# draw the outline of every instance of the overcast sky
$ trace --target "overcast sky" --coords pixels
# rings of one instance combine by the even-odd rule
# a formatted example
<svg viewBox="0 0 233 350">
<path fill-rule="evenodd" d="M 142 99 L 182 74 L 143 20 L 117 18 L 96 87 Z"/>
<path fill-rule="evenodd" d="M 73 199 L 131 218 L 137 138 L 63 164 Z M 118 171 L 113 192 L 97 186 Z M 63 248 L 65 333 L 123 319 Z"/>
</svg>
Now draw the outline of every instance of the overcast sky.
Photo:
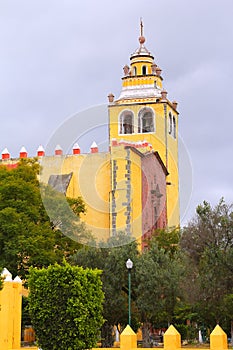
<svg viewBox="0 0 233 350">
<path fill-rule="evenodd" d="M 196 206 L 205 199 L 214 205 L 223 196 L 229 204 L 233 202 L 233 190 L 232 186 L 233 162 L 232 100 L 233 28 L 233 0 L 216 1 L 212 0 L 120 0 L 116 1 L 41 0 L 0 0 L 0 114 L 1 126 L 0 151 L 7 147 L 13 157 L 17 156 L 22 145 L 26 147 L 30 155 L 35 155 L 40 143 L 45 146 L 54 132 L 69 116 L 93 106 L 106 103 L 109 92 L 113 92 L 117 98 L 120 92 L 124 65 L 129 63 L 130 54 L 138 47 L 139 23 L 142 16 L 144 24 L 145 46 L 155 55 L 155 62 L 163 69 L 164 86 L 167 90 L 169 100 L 178 100 L 179 120 L 179 132 L 189 153 L 193 176 L 193 192 L 186 217 L 182 214 L 183 223 L 193 215 Z M 185 178 L 180 186 L 185 188 Z"/>
</svg>

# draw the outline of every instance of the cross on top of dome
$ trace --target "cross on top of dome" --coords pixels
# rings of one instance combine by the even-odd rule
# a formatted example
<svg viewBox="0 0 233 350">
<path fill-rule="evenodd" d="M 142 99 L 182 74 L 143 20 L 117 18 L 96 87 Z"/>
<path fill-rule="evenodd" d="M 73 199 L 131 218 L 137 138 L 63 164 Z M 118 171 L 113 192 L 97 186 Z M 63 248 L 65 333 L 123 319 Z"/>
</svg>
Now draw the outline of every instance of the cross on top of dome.
<svg viewBox="0 0 233 350">
<path fill-rule="evenodd" d="M 145 55 L 147 56 L 151 56 L 151 54 L 148 50 L 144 45 L 144 44 L 146 40 L 143 34 L 143 27 L 144 27 L 142 19 L 140 19 L 140 32 L 139 41 L 140 45 L 131 56 L 132 57 L 139 55 L 145 56 Z"/>
</svg>

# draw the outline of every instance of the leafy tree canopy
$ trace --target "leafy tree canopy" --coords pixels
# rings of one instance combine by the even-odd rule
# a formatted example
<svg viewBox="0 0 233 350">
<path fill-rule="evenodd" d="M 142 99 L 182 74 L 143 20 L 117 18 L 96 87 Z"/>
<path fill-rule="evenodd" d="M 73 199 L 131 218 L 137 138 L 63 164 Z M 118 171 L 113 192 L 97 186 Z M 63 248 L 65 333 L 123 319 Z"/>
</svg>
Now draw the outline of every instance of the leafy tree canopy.
<svg viewBox="0 0 233 350">
<path fill-rule="evenodd" d="M 150 248 L 151 242 L 153 245 L 156 241 L 159 249 L 164 249 L 166 253 L 167 252 L 168 252 L 172 255 L 176 253 L 179 249 L 180 235 L 180 229 L 175 228 L 171 229 L 166 228 L 164 229 L 156 229 L 153 234 L 153 240 L 148 242 Z"/>
<path fill-rule="evenodd" d="M 167 327 L 174 319 L 174 312 L 178 302 L 182 297 L 182 292 L 180 287 L 181 277 L 184 271 L 182 261 L 179 252 L 171 252 L 166 243 L 166 251 L 160 244 L 163 238 L 159 239 L 156 237 L 150 241 L 150 248 L 142 253 L 138 262 L 136 273 L 136 293 L 137 297 L 136 302 L 140 317 L 141 322 L 143 322 L 143 330 L 144 346 L 149 346 L 149 331 L 151 326 L 160 327 Z"/>
<path fill-rule="evenodd" d="M 105 296 L 103 314 L 105 321 L 101 331 L 102 347 L 110 347 L 113 343 L 113 339 L 112 335 L 113 331 L 113 325 L 120 325 L 124 328 L 128 322 L 128 272 L 126 266 L 126 262 L 129 258 L 134 262 L 134 267 L 132 270 L 132 291 L 134 291 L 136 286 L 135 269 L 139 255 L 136 241 L 132 242 L 131 238 L 123 234 L 118 235 L 110 238 L 108 242 L 101 244 L 101 246 L 105 246 L 109 248 L 89 247 L 84 247 L 77 252 L 72 258 L 72 263 L 85 267 L 98 268 L 104 271 L 103 272 L 101 277 L 103 284 L 103 289 Z M 137 330 L 137 317 L 133 309 L 133 327 L 135 324 Z M 135 297 L 135 293 L 133 292 L 133 300 Z"/>
<path fill-rule="evenodd" d="M 225 203 L 224 199 L 221 199 L 217 205 L 213 209 L 208 202 L 204 201 L 203 204 L 199 205 L 196 210 L 196 215 L 183 230 L 181 240 L 181 246 L 186 253 L 192 258 L 194 262 L 198 263 L 206 250 L 206 249 L 210 250 L 215 246 L 225 253 L 233 247 L 233 204 L 229 205 Z M 228 266 L 232 270 L 232 267 Z"/>
<path fill-rule="evenodd" d="M 220 322 L 223 326 L 230 323 L 230 318 L 229 313 L 225 312 L 227 304 L 231 305 L 231 297 L 233 290 L 233 209 L 233 205 L 226 204 L 222 198 L 217 205 L 213 207 L 205 201 L 196 208 L 197 215 L 183 230 L 181 240 L 182 251 L 186 254 L 186 282 L 185 286 L 187 299 L 194 306 L 200 321 L 210 326 L 214 327 L 216 323 Z"/>
<path fill-rule="evenodd" d="M 38 179 L 39 169 L 39 164 L 35 159 L 29 160 L 22 159 L 16 168 L 9 170 L 5 166 L 0 166 L 0 265 L 6 267 L 14 275 L 19 275 L 22 279 L 26 276 L 29 266 L 43 267 L 56 262 L 61 262 L 64 255 L 68 256 L 76 252 L 80 245 L 67 237 L 57 228 L 51 223 L 42 203 Z M 72 200 L 71 204 L 75 209 L 77 214 L 79 214 L 79 208 L 83 213 L 84 209 L 82 199 Z M 57 200 L 57 207 L 59 207 L 59 200 Z M 83 233 L 86 228 L 82 227 Z"/>
<path fill-rule="evenodd" d="M 143 322 L 148 332 L 152 325 L 160 326 L 162 321 L 166 324 L 172 320 L 174 309 L 181 292 L 179 288 L 180 276 L 183 271 L 180 256 L 173 248 L 168 248 L 167 243 L 170 239 L 165 240 L 161 238 L 161 242 L 166 241 L 167 250 L 158 245 L 159 233 L 158 234 L 150 243 L 150 248 L 142 253 L 140 253 L 137 246 L 137 242 L 124 235 L 112 237 L 106 246 L 111 247 L 111 242 L 114 244 L 112 248 L 84 248 L 78 251 L 76 255 L 72 258 L 72 262 L 79 265 L 92 267 L 97 267 L 103 270 L 102 278 L 105 295 L 104 310 L 104 317 L 106 321 L 102 328 L 102 346 L 112 346 L 112 341 L 111 337 L 112 331 L 112 326 L 120 324 L 124 328 L 128 322 L 128 272 L 125 264 L 129 257 L 133 262 L 133 267 L 131 271 L 132 295 L 132 325 L 137 330 L 139 322 Z M 115 246 L 122 242 L 122 246 Z"/>
<path fill-rule="evenodd" d="M 58 350 L 89 349 L 95 346 L 100 334 L 100 328 L 103 322 L 102 311 L 102 305 L 104 296 L 102 290 L 102 285 L 99 270 L 84 269 L 81 267 L 73 267 L 66 263 L 62 266 L 57 264 L 39 270 L 35 268 L 30 268 L 29 277 L 29 286 L 30 290 L 29 299 L 29 308 L 33 326 L 36 332 L 39 344 L 43 349 L 52 350 Z"/>
</svg>

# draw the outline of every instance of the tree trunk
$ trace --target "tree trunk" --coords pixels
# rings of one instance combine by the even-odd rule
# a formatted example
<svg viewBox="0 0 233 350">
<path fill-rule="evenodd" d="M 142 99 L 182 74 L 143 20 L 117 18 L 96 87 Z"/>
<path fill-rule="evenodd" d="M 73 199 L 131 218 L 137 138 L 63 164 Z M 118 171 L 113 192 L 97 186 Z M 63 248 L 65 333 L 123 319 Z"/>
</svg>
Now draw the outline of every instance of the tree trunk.
<svg viewBox="0 0 233 350">
<path fill-rule="evenodd" d="M 146 348 L 151 347 L 150 340 L 150 323 L 146 322 L 144 322 L 142 326 L 142 331 L 143 343 L 143 347 Z"/>
<path fill-rule="evenodd" d="M 113 347 L 114 342 L 113 331 L 113 326 L 111 325 L 107 322 L 105 322 L 101 329 L 101 347 L 104 348 L 108 348 Z"/>
</svg>

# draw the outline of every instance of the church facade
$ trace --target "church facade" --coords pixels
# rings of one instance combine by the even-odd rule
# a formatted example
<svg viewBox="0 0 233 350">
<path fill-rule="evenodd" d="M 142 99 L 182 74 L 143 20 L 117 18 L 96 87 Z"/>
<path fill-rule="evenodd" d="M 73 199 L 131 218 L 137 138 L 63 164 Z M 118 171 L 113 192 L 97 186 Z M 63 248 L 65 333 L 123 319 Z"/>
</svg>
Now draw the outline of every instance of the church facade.
<svg viewBox="0 0 233 350">
<path fill-rule="evenodd" d="M 78 144 L 74 145 L 72 155 L 63 155 L 61 149 L 57 147 L 53 156 L 45 155 L 42 148 L 38 149 L 38 155 L 43 167 L 40 180 L 61 191 L 67 196 L 75 198 L 81 196 L 85 202 L 87 213 L 81 217 L 97 239 L 102 240 L 115 235 L 121 231 L 142 241 L 149 238 L 156 228 L 179 227 L 179 183 L 178 160 L 178 119 L 177 102 L 171 102 L 167 97 L 167 93 L 163 88 L 163 81 L 161 70 L 154 60 L 153 56 L 146 48 L 141 26 L 141 35 L 139 39 L 139 46 L 130 57 L 130 64 L 123 67 L 122 89 L 119 97 L 115 99 L 111 92 L 108 97 L 109 102 L 108 107 L 109 152 L 99 152 L 97 144 L 93 143 L 90 154 L 81 154 Z M 2 163 L 9 163 L 9 158 L 2 155 Z M 143 248 L 146 243 L 142 243 Z"/>
</svg>

